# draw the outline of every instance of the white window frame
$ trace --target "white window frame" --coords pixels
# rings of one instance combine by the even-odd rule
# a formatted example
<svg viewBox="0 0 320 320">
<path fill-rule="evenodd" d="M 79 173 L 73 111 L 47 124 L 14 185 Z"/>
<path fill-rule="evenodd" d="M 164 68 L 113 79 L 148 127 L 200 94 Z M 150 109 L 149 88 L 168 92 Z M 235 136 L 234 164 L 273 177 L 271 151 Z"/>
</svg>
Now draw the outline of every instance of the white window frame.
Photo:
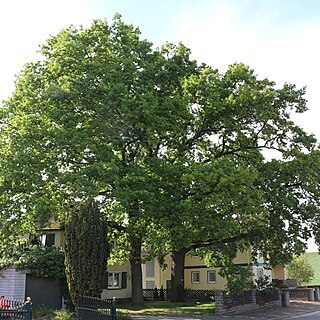
<svg viewBox="0 0 320 320">
<path fill-rule="evenodd" d="M 211 270 L 207 271 L 207 282 L 210 283 L 216 283 L 217 281 L 216 275 L 217 277 L 217 275 L 215 270 Z M 214 274 L 214 276 L 215 280 L 210 280 L 210 274 Z"/>
<path fill-rule="evenodd" d="M 256 271 L 256 275 L 257 279 L 262 278 L 263 278 L 264 274 L 264 269 L 262 268 L 257 268 Z"/>
<path fill-rule="evenodd" d="M 194 284 L 199 284 L 200 282 L 200 271 L 192 271 L 191 274 L 191 282 Z M 195 279 L 195 275 L 197 275 L 198 280 Z"/>
<path fill-rule="evenodd" d="M 108 271 L 108 289 L 121 289 L 121 282 L 122 276 L 122 272 L 112 271 Z M 116 277 L 116 273 L 118 276 L 118 285 L 114 285 Z M 110 285 L 109 283 L 110 275 L 112 278 L 112 283 L 114 284 Z"/>
</svg>

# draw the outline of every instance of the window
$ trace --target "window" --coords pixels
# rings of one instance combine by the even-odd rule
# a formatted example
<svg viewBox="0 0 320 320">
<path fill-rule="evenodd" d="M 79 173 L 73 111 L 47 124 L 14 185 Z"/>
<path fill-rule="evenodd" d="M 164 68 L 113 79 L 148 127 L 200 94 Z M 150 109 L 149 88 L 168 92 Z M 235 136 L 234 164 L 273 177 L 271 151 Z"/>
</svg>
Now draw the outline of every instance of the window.
<svg viewBox="0 0 320 320">
<path fill-rule="evenodd" d="M 146 261 L 146 277 L 154 277 L 155 275 L 155 269 L 154 260 L 150 260 L 152 261 Z"/>
<path fill-rule="evenodd" d="M 43 246 L 48 247 L 54 246 L 55 242 L 55 234 L 53 233 L 49 233 L 51 234 L 45 234 L 40 237 L 41 243 Z"/>
<path fill-rule="evenodd" d="M 127 286 L 127 272 L 108 272 L 108 289 L 125 289 Z"/>
<path fill-rule="evenodd" d="M 216 272 L 215 270 L 211 270 L 207 272 L 207 282 L 210 283 L 216 283 Z"/>
<path fill-rule="evenodd" d="M 257 278 L 262 278 L 264 274 L 264 272 L 263 268 L 257 268 Z"/>
<path fill-rule="evenodd" d="M 195 272 L 191 272 L 191 282 L 194 283 L 200 283 L 200 272 L 198 271 L 193 271 Z"/>
<path fill-rule="evenodd" d="M 155 281 L 146 281 L 146 289 L 154 289 L 155 287 Z"/>
<path fill-rule="evenodd" d="M 108 289 L 120 289 L 121 287 L 121 272 L 108 272 Z"/>
</svg>

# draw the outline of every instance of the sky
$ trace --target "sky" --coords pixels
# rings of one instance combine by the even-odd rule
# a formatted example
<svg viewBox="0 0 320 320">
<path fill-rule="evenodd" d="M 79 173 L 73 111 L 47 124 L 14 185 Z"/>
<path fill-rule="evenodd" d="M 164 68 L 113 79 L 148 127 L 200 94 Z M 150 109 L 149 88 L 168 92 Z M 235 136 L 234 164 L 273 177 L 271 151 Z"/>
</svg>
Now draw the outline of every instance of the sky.
<svg viewBox="0 0 320 320">
<path fill-rule="evenodd" d="M 267 78 L 274 81 L 280 86 L 287 82 L 296 84 L 298 88 L 306 86 L 309 111 L 305 114 L 294 117 L 294 120 L 308 132 L 314 133 L 320 141 L 320 93 L 319 86 L 320 64 L 320 0 L 314 0 L 111 0 L 2 0 L 0 4 L 0 102 L 8 97 L 14 88 L 15 77 L 26 63 L 38 59 L 37 52 L 49 37 L 72 24 L 76 26 L 82 25 L 89 26 L 93 19 L 104 19 L 111 21 L 115 13 L 121 13 L 123 21 L 140 28 L 142 38 L 146 38 L 156 46 L 160 46 L 166 42 L 183 43 L 191 49 L 193 58 L 200 62 L 204 62 L 223 72 L 231 63 L 242 62 L 250 66 L 260 78 Z M 310 244 L 310 250 L 316 249 Z"/>
</svg>

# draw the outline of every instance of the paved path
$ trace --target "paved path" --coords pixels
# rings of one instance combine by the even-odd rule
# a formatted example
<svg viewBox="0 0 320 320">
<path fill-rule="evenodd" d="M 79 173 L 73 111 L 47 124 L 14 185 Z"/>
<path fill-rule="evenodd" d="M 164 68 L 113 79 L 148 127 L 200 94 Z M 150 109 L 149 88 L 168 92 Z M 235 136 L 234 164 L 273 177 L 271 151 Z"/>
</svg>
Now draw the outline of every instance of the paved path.
<svg viewBox="0 0 320 320">
<path fill-rule="evenodd" d="M 289 308 L 281 308 L 281 307 L 252 312 L 240 315 L 211 316 L 181 317 L 157 316 L 134 316 L 134 320 L 227 320 L 231 319 L 238 320 L 268 320 L 266 319 L 274 320 L 278 319 L 285 320 L 320 320 L 320 302 L 296 301 L 298 302 L 291 302 Z"/>
</svg>

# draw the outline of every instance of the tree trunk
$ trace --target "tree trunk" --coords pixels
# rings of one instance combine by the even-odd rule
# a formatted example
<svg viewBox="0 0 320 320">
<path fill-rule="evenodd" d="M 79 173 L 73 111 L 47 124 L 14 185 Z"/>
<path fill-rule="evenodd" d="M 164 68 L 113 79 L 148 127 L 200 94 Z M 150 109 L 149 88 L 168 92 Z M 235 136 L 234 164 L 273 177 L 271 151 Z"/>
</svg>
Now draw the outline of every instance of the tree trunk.
<svg viewBox="0 0 320 320">
<path fill-rule="evenodd" d="M 171 281 L 171 302 L 183 302 L 184 300 L 184 276 L 185 256 L 188 250 L 184 249 L 182 249 L 178 251 L 173 251 L 171 255 L 172 257 Z"/>
<path fill-rule="evenodd" d="M 132 245 L 132 250 L 130 260 L 131 270 L 132 292 L 132 305 L 135 306 L 141 306 L 144 304 L 142 282 L 142 278 L 141 257 L 141 243 L 139 242 L 133 242 Z"/>
</svg>

